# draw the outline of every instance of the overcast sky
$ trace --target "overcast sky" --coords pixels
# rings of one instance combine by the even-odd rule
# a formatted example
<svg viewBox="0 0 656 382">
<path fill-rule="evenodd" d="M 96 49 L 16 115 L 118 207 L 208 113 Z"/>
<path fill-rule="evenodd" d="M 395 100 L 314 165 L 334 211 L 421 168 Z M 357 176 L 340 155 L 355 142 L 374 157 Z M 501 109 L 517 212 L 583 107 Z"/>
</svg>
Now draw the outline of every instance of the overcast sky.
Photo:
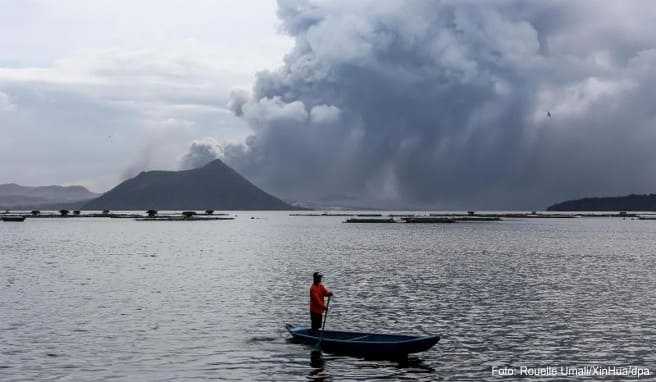
<svg viewBox="0 0 656 382">
<path fill-rule="evenodd" d="M 82 184 L 101 192 L 141 170 L 193 168 L 219 156 L 264 189 L 285 198 L 300 200 L 354 200 L 376 205 L 445 208 L 541 208 L 563 199 L 587 196 L 656 192 L 656 22 L 656 4 L 652 1 L 382 1 L 366 0 L 193 1 L 0 1 L 0 183 L 43 184 Z"/>
<path fill-rule="evenodd" d="M 210 136 L 228 142 L 241 142 L 250 133 L 246 124 L 227 109 L 228 96 L 233 88 L 251 89 L 256 71 L 280 67 L 284 55 L 291 47 L 293 41 L 279 30 L 275 1 L 189 1 L 53 0 L 0 0 L 0 183 L 13 182 L 26 185 L 62 184 L 82 184 L 99 193 L 112 187 L 125 177 L 145 169 L 177 169 L 180 159 L 194 140 Z"/>
</svg>

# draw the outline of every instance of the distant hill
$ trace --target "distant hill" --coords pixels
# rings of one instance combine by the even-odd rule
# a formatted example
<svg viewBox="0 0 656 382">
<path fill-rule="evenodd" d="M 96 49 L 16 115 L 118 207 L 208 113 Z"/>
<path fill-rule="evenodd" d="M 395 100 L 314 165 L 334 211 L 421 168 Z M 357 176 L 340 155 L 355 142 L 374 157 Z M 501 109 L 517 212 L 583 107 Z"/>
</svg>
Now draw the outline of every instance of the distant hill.
<svg viewBox="0 0 656 382">
<path fill-rule="evenodd" d="M 638 195 L 632 194 L 627 196 L 613 197 L 593 197 L 567 201 L 555 204 L 547 208 L 547 211 L 656 211 L 656 194 Z"/>
<path fill-rule="evenodd" d="M 32 187 L 20 185 L 13 183 L 7 184 L 0 184 L 0 209 L 18 209 L 45 208 L 50 206 L 74 204 L 78 202 L 92 200 L 100 195 L 90 191 L 82 186 L 61 186 L 57 185 Z"/>
<path fill-rule="evenodd" d="M 190 170 L 178 171 L 152 171 L 142 172 L 135 177 L 123 182 L 100 197 L 91 201 L 84 205 L 82 209 L 93 210 L 141 210 L 146 209 L 169 210 L 203 210 L 207 209 L 220 210 L 291 210 L 296 208 L 265 192 L 257 187 L 221 161 L 217 159 L 202 167 Z"/>
</svg>

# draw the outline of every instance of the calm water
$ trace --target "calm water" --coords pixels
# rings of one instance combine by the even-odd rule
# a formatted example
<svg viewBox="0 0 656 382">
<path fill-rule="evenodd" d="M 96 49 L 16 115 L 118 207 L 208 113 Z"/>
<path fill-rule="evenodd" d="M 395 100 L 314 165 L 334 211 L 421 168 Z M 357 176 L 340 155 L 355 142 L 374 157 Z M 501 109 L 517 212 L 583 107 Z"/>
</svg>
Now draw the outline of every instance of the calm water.
<svg viewBox="0 0 656 382">
<path fill-rule="evenodd" d="M 282 381 L 316 379 L 341 380 L 501 380 L 491 376 L 491 367 L 530 365 L 636 365 L 656 369 L 656 222 L 599 218 L 528 220 L 440 225 L 378 224 L 343 224 L 340 217 L 290 217 L 285 213 L 239 213 L 235 221 L 184 222 L 138 222 L 120 219 L 29 219 L 24 223 L 0 223 L 0 380 L 106 380 L 147 381 L 204 379 Z M 438 334 L 443 338 L 434 349 L 410 359 L 408 365 L 324 355 L 323 364 L 311 363 L 310 348 L 288 342 L 284 323 L 307 323 L 308 288 L 315 269 L 325 272 L 325 283 L 336 294 L 327 323 L 329 329 Z"/>
</svg>

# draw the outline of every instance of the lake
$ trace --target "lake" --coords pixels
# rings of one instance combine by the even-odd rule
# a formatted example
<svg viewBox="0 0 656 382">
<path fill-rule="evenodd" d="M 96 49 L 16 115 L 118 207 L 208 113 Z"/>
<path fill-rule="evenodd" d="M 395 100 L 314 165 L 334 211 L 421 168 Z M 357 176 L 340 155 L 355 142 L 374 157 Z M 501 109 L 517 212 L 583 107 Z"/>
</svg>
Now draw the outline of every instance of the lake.
<svg viewBox="0 0 656 382">
<path fill-rule="evenodd" d="M 321 380 L 501 380 L 491 370 L 506 367 L 517 371 L 522 367 L 638 366 L 656 370 L 656 221 L 609 218 L 544 219 L 508 219 L 498 222 L 463 222 L 452 224 L 343 224 L 344 217 L 294 217 L 285 212 L 238 212 L 234 221 L 180 222 L 139 222 L 128 219 L 79 218 L 59 219 L 28 219 L 23 223 L 0 223 L 0 380 L 150 381 L 206 379 L 262 381 Z M 434 348 L 400 363 L 328 355 L 312 360 L 310 348 L 290 342 L 284 324 L 308 324 L 308 291 L 314 270 L 325 273 L 324 284 L 335 293 L 325 328 L 411 334 L 439 334 L 442 338 Z"/>
</svg>

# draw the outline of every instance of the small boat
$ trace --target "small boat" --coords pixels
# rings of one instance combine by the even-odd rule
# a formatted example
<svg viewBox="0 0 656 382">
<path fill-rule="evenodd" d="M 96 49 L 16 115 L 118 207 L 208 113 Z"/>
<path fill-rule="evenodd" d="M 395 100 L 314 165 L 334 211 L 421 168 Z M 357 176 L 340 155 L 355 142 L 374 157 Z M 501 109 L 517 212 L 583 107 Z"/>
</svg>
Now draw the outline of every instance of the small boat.
<svg viewBox="0 0 656 382">
<path fill-rule="evenodd" d="M 26 219 L 25 216 L 3 216 L 1 219 L 2 221 L 7 222 L 22 222 Z"/>
<path fill-rule="evenodd" d="M 322 338 L 322 331 L 287 324 L 286 328 L 292 336 L 294 342 L 310 345 L 316 345 L 321 340 L 320 346 L 322 350 L 328 353 L 341 354 L 373 359 L 404 359 L 408 354 L 426 351 L 435 345 L 439 340 L 440 336 L 417 336 L 352 332 L 334 331 L 324 330 Z"/>
</svg>

